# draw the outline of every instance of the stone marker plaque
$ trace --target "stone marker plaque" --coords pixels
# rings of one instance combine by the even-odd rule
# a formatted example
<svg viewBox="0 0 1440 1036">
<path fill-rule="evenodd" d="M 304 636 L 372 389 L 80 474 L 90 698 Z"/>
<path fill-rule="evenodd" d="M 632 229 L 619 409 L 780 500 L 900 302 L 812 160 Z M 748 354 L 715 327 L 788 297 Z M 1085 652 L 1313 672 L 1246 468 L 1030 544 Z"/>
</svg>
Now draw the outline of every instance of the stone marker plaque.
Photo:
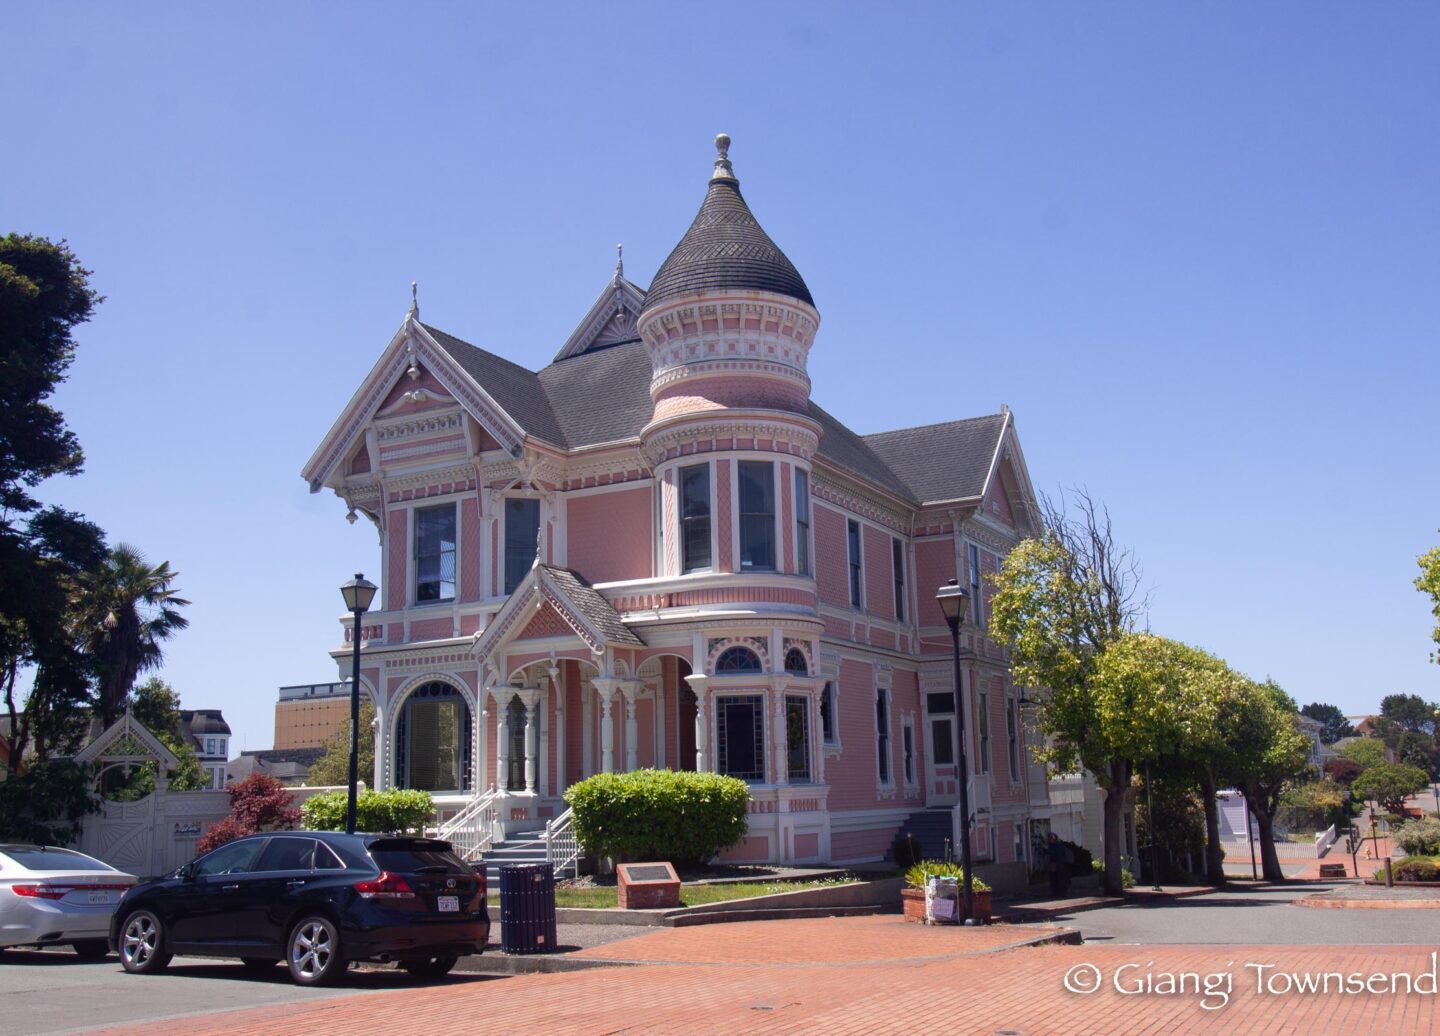
<svg viewBox="0 0 1440 1036">
<path fill-rule="evenodd" d="M 678 907 L 680 884 L 678 876 L 671 865 L 666 862 L 653 863 L 626 863 L 617 865 L 618 895 L 618 906 L 622 909 L 658 909 Z"/>
</svg>

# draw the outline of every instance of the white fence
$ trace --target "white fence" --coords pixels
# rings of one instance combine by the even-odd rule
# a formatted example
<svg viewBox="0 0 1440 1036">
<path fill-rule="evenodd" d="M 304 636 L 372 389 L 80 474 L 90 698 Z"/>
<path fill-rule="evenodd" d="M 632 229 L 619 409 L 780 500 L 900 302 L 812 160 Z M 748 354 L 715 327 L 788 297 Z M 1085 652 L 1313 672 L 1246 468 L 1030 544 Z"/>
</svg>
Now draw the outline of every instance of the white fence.
<svg viewBox="0 0 1440 1036">
<path fill-rule="evenodd" d="M 1337 839 L 1337 831 L 1336 826 L 1332 824 L 1326 831 L 1318 833 L 1315 837 L 1315 854 L 1317 858 L 1323 857 L 1330 847 Z"/>
</svg>

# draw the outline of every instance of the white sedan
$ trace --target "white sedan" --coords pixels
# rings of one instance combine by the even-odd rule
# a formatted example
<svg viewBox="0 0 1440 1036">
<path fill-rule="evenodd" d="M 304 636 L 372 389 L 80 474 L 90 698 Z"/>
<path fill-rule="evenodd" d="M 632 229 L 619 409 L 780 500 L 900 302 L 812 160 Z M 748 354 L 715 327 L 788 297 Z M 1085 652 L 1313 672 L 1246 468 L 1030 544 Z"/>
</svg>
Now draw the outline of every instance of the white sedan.
<svg viewBox="0 0 1440 1036">
<path fill-rule="evenodd" d="M 0 843 L 0 947 L 70 945 L 82 958 L 101 959 L 107 954 L 110 917 L 125 891 L 137 882 L 138 878 L 74 850 L 50 846 Z"/>
</svg>

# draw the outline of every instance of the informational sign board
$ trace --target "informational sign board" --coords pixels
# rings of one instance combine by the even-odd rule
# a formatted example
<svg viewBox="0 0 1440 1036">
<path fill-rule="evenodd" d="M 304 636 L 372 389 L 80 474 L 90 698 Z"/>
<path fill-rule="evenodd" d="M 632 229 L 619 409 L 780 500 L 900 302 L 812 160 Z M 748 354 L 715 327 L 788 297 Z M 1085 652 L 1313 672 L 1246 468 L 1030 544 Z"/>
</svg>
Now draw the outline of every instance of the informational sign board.
<svg viewBox="0 0 1440 1036">
<path fill-rule="evenodd" d="M 680 880 L 672 865 L 667 862 L 638 862 L 617 864 L 618 904 L 621 909 L 661 909 L 678 907 L 680 903 Z"/>
</svg>

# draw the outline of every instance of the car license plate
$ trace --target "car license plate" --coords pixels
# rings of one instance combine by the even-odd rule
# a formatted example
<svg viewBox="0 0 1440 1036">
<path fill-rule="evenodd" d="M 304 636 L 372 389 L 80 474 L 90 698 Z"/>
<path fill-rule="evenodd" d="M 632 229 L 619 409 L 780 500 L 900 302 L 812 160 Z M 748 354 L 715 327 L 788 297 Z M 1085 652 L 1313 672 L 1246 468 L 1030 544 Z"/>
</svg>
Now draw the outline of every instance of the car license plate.
<svg viewBox="0 0 1440 1036">
<path fill-rule="evenodd" d="M 443 895 L 437 897 L 437 908 L 439 912 L 459 912 L 459 896 Z"/>
<path fill-rule="evenodd" d="M 110 902 L 110 893 L 107 891 L 90 891 L 88 902 L 91 904 L 105 904 Z"/>
</svg>

